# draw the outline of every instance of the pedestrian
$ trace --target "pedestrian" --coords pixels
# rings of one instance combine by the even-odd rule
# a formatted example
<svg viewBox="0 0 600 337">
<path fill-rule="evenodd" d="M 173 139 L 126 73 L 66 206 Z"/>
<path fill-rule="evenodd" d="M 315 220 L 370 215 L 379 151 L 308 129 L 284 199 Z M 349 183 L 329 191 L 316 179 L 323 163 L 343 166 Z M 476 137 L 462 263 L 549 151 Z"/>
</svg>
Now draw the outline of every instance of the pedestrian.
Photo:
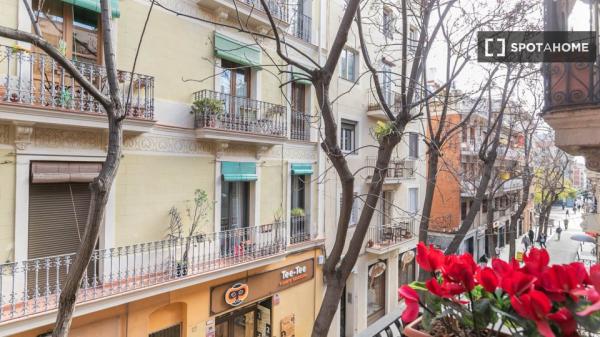
<svg viewBox="0 0 600 337">
<path fill-rule="evenodd" d="M 500 247 L 496 246 L 495 250 L 496 256 L 497 257 L 499 257 L 501 252 Z"/>
<path fill-rule="evenodd" d="M 522 244 L 523 244 L 525 248 L 524 251 L 526 253 L 530 244 L 531 244 L 531 241 L 530 241 L 528 236 L 526 235 L 524 236 L 523 236 L 522 240 Z"/>
<path fill-rule="evenodd" d="M 542 233 L 543 234 L 540 234 L 539 238 L 540 248 L 542 248 L 546 249 L 547 248 L 546 245 L 546 234 Z"/>
<path fill-rule="evenodd" d="M 487 256 L 485 255 L 487 254 L 485 254 L 480 257 L 479 262 L 480 266 L 483 267 L 487 266 L 488 260 Z"/>
<path fill-rule="evenodd" d="M 557 241 L 560 241 L 561 233 L 562 233 L 562 229 L 559 225 L 557 229 L 556 228 L 557 237 Z"/>
<path fill-rule="evenodd" d="M 532 245 L 534 244 L 534 232 L 531 228 L 528 232 L 528 236 Z"/>
<path fill-rule="evenodd" d="M 577 209 L 576 206 L 573 206 L 573 211 L 575 215 L 577 213 Z"/>
<path fill-rule="evenodd" d="M 568 223 L 569 221 L 566 217 L 564 220 L 564 223 L 565 231 L 568 227 Z"/>
<path fill-rule="evenodd" d="M 560 205 L 562 206 L 562 210 L 565 210 L 565 206 L 564 202 Z"/>
<path fill-rule="evenodd" d="M 567 208 L 566 213 L 567 218 L 569 215 L 569 211 Z"/>
</svg>

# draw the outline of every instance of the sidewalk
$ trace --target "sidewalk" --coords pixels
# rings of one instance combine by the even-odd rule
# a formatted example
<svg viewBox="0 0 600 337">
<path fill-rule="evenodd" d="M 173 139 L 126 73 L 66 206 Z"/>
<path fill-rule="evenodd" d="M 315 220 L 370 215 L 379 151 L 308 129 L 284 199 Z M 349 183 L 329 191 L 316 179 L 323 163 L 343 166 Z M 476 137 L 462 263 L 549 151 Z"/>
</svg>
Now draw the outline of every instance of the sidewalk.
<svg viewBox="0 0 600 337">
<path fill-rule="evenodd" d="M 554 220 L 555 227 L 549 227 L 548 238 L 546 244 L 550 259 L 550 264 L 560 264 L 573 262 L 577 260 L 576 256 L 580 243 L 571 239 L 571 235 L 583 233 L 580 226 L 582 221 L 581 211 L 574 215 L 572 209 L 570 211 L 568 229 L 564 229 L 564 220 L 566 217 L 565 211 L 560 207 L 553 207 L 549 218 Z M 500 254 L 500 258 L 508 261 L 509 247 L 507 244 L 502 250 Z M 524 246 L 521 244 L 522 236 L 516 239 L 516 252 L 524 251 Z M 556 229 L 559 224 L 563 230 L 561 234 L 561 240 L 557 241 Z M 533 228 L 537 239 L 537 227 Z M 539 244 L 536 242 L 535 247 L 539 248 Z"/>
</svg>

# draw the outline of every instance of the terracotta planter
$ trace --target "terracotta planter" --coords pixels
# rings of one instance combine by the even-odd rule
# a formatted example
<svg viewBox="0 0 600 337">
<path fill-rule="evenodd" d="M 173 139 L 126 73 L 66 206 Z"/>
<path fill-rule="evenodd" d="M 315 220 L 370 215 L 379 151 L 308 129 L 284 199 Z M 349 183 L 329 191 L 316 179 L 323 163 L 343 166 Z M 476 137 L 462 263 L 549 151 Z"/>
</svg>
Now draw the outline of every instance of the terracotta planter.
<svg viewBox="0 0 600 337">
<path fill-rule="evenodd" d="M 403 331 L 402 333 L 408 337 L 433 337 L 429 333 L 421 330 L 419 330 L 419 325 L 423 317 L 419 317 L 414 321 L 405 326 Z M 502 337 L 507 337 L 511 335 L 504 333 L 500 332 L 502 333 L 497 334 L 497 336 Z M 496 336 L 495 332 L 490 335 Z"/>
</svg>

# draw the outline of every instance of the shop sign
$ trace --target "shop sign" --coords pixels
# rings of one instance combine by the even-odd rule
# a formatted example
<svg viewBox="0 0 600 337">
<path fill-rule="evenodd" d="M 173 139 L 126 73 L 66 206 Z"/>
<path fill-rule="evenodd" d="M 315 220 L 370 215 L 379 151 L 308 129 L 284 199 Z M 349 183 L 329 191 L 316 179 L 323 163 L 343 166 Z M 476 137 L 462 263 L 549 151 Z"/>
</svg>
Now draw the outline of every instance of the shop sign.
<svg viewBox="0 0 600 337">
<path fill-rule="evenodd" d="M 233 306 L 237 306 L 243 303 L 248 296 L 249 290 L 248 285 L 243 283 L 236 283 L 229 288 L 225 293 L 225 301 L 228 305 Z"/>
<path fill-rule="evenodd" d="M 267 272 L 249 276 L 247 278 L 224 284 L 211 288 L 211 297 L 210 310 L 212 314 L 217 314 L 243 304 L 247 304 L 266 297 L 271 296 L 286 289 L 310 280 L 314 277 L 314 259 L 310 259 Z"/>
<path fill-rule="evenodd" d="M 384 273 L 386 269 L 386 265 L 385 262 L 381 262 L 381 261 L 371 266 L 371 268 L 369 270 L 369 277 L 373 279 L 374 278 L 376 278 L 380 276 Z"/>
</svg>

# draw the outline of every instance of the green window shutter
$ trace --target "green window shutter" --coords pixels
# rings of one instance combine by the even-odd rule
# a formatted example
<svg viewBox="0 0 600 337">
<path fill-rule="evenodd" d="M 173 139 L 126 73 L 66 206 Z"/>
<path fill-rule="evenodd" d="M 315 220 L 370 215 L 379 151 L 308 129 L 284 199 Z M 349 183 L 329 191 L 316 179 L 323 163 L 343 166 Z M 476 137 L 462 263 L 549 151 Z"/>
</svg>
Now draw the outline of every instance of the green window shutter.
<svg viewBox="0 0 600 337">
<path fill-rule="evenodd" d="M 292 79 L 297 83 L 305 85 L 310 85 L 313 83 L 307 78 L 311 78 L 310 77 L 307 73 L 300 69 L 296 67 L 292 67 Z"/>
<path fill-rule="evenodd" d="M 292 164 L 291 167 L 292 171 L 292 175 L 312 175 L 313 171 L 312 164 L 306 164 L 302 163 L 300 164 Z"/>
<path fill-rule="evenodd" d="M 101 13 L 101 9 L 100 0 L 62 0 L 63 2 L 71 4 L 75 6 L 87 9 L 93 11 L 97 13 Z M 119 0 L 111 0 L 111 4 L 112 16 L 116 18 L 120 17 Z"/>
<path fill-rule="evenodd" d="M 225 181 L 256 181 L 258 178 L 256 172 L 256 163 L 250 162 L 221 162 L 221 172 Z"/>
<path fill-rule="evenodd" d="M 234 62 L 242 65 L 260 67 L 260 50 L 256 48 L 249 46 L 246 44 L 225 36 L 219 33 L 215 32 L 215 55 L 220 58 Z"/>
</svg>

